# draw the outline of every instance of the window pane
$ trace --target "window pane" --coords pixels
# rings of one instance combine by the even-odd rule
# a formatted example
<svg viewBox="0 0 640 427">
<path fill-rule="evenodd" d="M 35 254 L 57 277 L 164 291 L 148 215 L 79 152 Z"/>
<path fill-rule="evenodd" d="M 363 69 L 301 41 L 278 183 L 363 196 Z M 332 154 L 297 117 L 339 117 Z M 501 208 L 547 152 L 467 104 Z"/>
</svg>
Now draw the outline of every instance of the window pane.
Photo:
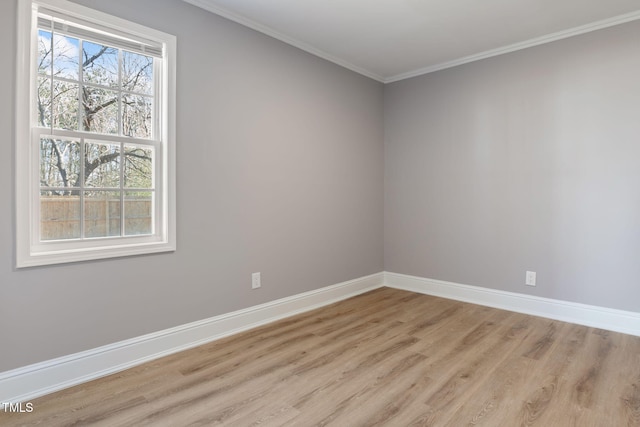
<svg viewBox="0 0 640 427">
<path fill-rule="evenodd" d="M 144 96 L 134 95 L 127 94 L 123 96 L 122 113 L 122 129 L 123 135 L 128 136 L 142 138 L 150 138 L 152 129 L 152 98 Z"/>
<path fill-rule="evenodd" d="M 142 148 L 125 144 L 124 151 L 124 187 L 131 188 L 140 188 L 149 189 L 153 187 L 153 148 Z"/>
<path fill-rule="evenodd" d="M 84 215 L 85 237 L 101 237 L 120 236 L 120 192 L 98 191 L 86 191 L 84 198 Z"/>
<path fill-rule="evenodd" d="M 40 75 L 38 77 L 38 95 L 37 99 L 38 119 L 38 126 L 51 127 L 51 79 Z"/>
<path fill-rule="evenodd" d="M 128 91 L 141 93 L 151 95 L 153 91 L 153 58 L 146 56 L 125 51 L 123 51 L 122 78 L 122 86 L 124 90 Z"/>
<path fill-rule="evenodd" d="M 51 74 L 51 33 L 47 31 L 39 30 L 38 33 L 38 72 L 41 73 Z"/>
<path fill-rule="evenodd" d="M 80 144 L 75 141 L 64 140 L 51 138 L 41 138 L 40 143 L 40 185 L 44 187 L 59 187 L 70 188 L 78 185 L 80 166 Z"/>
<path fill-rule="evenodd" d="M 88 187 L 115 188 L 120 188 L 120 146 L 111 144 L 85 143 L 85 184 Z"/>
<path fill-rule="evenodd" d="M 40 225 L 41 229 L 40 239 L 44 241 L 49 240 L 76 239 L 80 237 L 80 197 L 77 195 L 55 195 L 54 192 L 42 191 L 40 197 L 41 221 Z"/>
<path fill-rule="evenodd" d="M 117 116 L 118 108 L 118 97 L 117 92 L 98 88 L 88 87 L 84 86 L 82 94 L 83 118 L 83 130 L 88 131 L 107 134 L 118 134 L 118 120 Z"/>
<path fill-rule="evenodd" d="M 86 82 L 114 87 L 118 87 L 118 49 L 113 48 L 93 43 L 87 41 L 83 41 L 83 80 Z"/>
<path fill-rule="evenodd" d="M 125 192 L 125 204 L 124 208 L 125 222 L 125 235 L 137 235 L 152 234 L 153 228 L 152 212 L 153 200 L 153 192 Z"/>
<path fill-rule="evenodd" d="M 54 76 L 69 79 L 78 80 L 79 64 L 79 40 L 74 38 L 69 37 L 54 33 L 53 38 L 53 70 Z"/>
<path fill-rule="evenodd" d="M 78 130 L 78 94 L 79 88 L 78 84 L 71 83 L 63 81 L 58 81 L 54 79 L 53 88 L 53 113 L 54 127 L 69 130 Z"/>
</svg>

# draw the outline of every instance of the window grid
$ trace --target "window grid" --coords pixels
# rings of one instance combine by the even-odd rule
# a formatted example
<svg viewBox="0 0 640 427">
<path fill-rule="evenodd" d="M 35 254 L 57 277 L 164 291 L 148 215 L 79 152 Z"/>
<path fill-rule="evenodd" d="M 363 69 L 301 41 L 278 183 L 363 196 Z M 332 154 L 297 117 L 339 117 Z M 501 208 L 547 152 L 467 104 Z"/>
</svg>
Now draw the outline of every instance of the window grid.
<svg viewBox="0 0 640 427">
<path fill-rule="evenodd" d="M 63 82 L 78 85 L 78 126 L 72 131 L 82 131 L 81 124 L 83 120 L 81 94 L 84 87 L 117 92 L 118 120 L 118 131 L 115 135 L 130 137 L 124 134 L 122 115 L 122 103 L 125 95 L 139 96 L 147 98 L 151 101 L 152 109 L 150 134 L 147 138 L 139 138 L 147 140 L 154 140 L 157 132 L 157 115 L 158 109 L 156 103 L 156 99 L 158 75 L 161 69 L 157 65 L 157 58 L 152 58 L 152 66 L 153 83 L 151 86 L 151 93 L 124 89 L 122 81 L 123 61 L 123 55 L 125 50 L 115 47 L 109 47 L 117 50 L 118 56 L 118 73 L 117 86 L 115 87 L 92 82 L 84 81 L 84 74 L 82 54 L 83 52 L 83 45 L 87 40 L 73 36 L 68 36 L 78 40 L 78 80 L 65 77 L 56 76 L 54 72 L 54 62 L 53 54 L 55 45 L 54 42 L 54 35 L 58 35 L 68 37 L 65 33 L 48 28 L 37 27 L 38 29 L 48 32 L 51 36 L 49 41 L 51 58 L 49 67 L 50 71 L 49 75 L 38 70 L 38 76 L 49 79 L 50 85 L 50 92 L 52 100 L 51 110 L 53 111 L 53 98 L 55 82 Z M 61 129 L 54 126 L 53 117 L 49 126 L 52 132 L 56 129 Z"/>
<path fill-rule="evenodd" d="M 123 83 L 124 49 L 102 45 L 117 50 L 117 87 L 86 81 L 84 77 L 84 47 L 85 39 L 70 35 L 54 29 L 53 20 L 49 29 L 39 26 L 38 30 L 48 31 L 49 35 L 50 76 L 38 69 L 38 75 L 50 81 L 50 112 L 49 135 L 39 135 L 36 143 L 40 145 L 42 137 L 49 137 L 53 139 L 62 131 L 78 141 L 80 146 L 79 186 L 67 191 L 77 192 L 79 200 L 79 239 L 68 238 L 63 241 L 93 239 L 97 237 L 86 237 L 86 192 L 103 193 L 118 192 L 119 196 L 120 231 L 118 236 L 105 235 L 97 238 L 128 238 L 126 224 L 126 192 L 145 192 L 151 194 L 151 215 L 150 234 L 155 233 L 155 174 L 155 160 L 159 143 L 153 139 L 159 124 L 158 111 L 156 100 L 158 75 L 159 69 L 156 58 L 152 59 L 152 82 L 151 93 L 124 89 Z M 117 142 L 119 149 L 118 163 L 119 167 L 119 187 L 103 187 L 95 188 L 86 186 L 86 148 L 89 143 L 85 136 L 78 135 L 88 133 L 93 140 L 94 133 L 84 129 L 83 96 L 85 87 L 99 89 L 116 93 L 117 115 L 117 135 L 121 141 Z M 122 139 L 129 140 L 137 145 L 147 146 L 152 149 L 154 154 L 151 167 L 151 187 L 125 188 L 125 166 L 126 162 L 125 145 Z M 151 128 L 148 138 L 133 138 L 124 134 L 123 103 L 126 95 L 141 96 L 151 101 Z M 75 130 L 55 128 L 55 81 L 78 85 L 77 101 L 77 126 Z M 78 79 L 55 76 L 55 35 L 72 38 L 78 40 Z M 114 135 L 96 132 L 94 136 L 103 135 L 106 139 L 100 138 L 98 143 L 117 143 L 111 140 Z M 40 185 L 40 191 L 64 191 L 67 189 Z"/>
</svg>

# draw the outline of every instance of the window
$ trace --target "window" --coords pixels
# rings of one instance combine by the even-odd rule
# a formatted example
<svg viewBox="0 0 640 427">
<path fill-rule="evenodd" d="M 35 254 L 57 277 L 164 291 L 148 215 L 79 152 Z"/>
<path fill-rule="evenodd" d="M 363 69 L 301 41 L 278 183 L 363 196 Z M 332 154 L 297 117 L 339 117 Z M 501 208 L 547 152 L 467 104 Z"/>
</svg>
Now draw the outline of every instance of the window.
<svg viewBox="0 0 640 427">
<path fill-rule="evenodd" d="M 19 37 L 16 113 L 16 259 L 18 267 L 24 267 L 175 250 L 175 37 L 63 0 L 21 0 L 18 19 Z"/>
</svg>

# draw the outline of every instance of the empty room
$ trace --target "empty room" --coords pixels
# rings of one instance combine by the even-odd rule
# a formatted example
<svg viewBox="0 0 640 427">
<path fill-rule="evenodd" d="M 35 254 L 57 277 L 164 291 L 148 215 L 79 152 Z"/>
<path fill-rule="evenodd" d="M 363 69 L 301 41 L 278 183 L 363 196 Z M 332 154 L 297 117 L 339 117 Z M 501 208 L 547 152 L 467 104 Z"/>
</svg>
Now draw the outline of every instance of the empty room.
<svg viewBox="0 0 640 427">
<path fill-rule="evenodd" d="M 400 0 L 287 1 L 229 0 L 5 0 L 0 3 L 0 32 L 4 39 L 5 65 L 0 68 L 0 111 L 3 148 L 0 170 L 6 201 L 0 209 L 0 422 L 1 426 L 185 426 L 189 425 L 270 426 L 640 426 L 640 5 L 637 0 L 488 1 Z"/>
</svg>

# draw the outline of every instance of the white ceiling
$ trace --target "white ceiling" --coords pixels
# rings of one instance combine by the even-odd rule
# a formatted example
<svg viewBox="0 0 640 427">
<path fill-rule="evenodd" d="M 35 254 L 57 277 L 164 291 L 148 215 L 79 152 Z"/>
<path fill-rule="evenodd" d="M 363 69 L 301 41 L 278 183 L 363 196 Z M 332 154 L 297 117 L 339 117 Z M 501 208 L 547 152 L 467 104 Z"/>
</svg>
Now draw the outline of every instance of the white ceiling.
<svg viewBox="0 0 640 427">
<path fill-rule="evenodd" d="M 383 82 L 390 82 L 484 58 L 634 20 L 640 19 L 640 0 L 184 0 L 190 3 L 250 27 L 367 76 Z"/>
</svg>

